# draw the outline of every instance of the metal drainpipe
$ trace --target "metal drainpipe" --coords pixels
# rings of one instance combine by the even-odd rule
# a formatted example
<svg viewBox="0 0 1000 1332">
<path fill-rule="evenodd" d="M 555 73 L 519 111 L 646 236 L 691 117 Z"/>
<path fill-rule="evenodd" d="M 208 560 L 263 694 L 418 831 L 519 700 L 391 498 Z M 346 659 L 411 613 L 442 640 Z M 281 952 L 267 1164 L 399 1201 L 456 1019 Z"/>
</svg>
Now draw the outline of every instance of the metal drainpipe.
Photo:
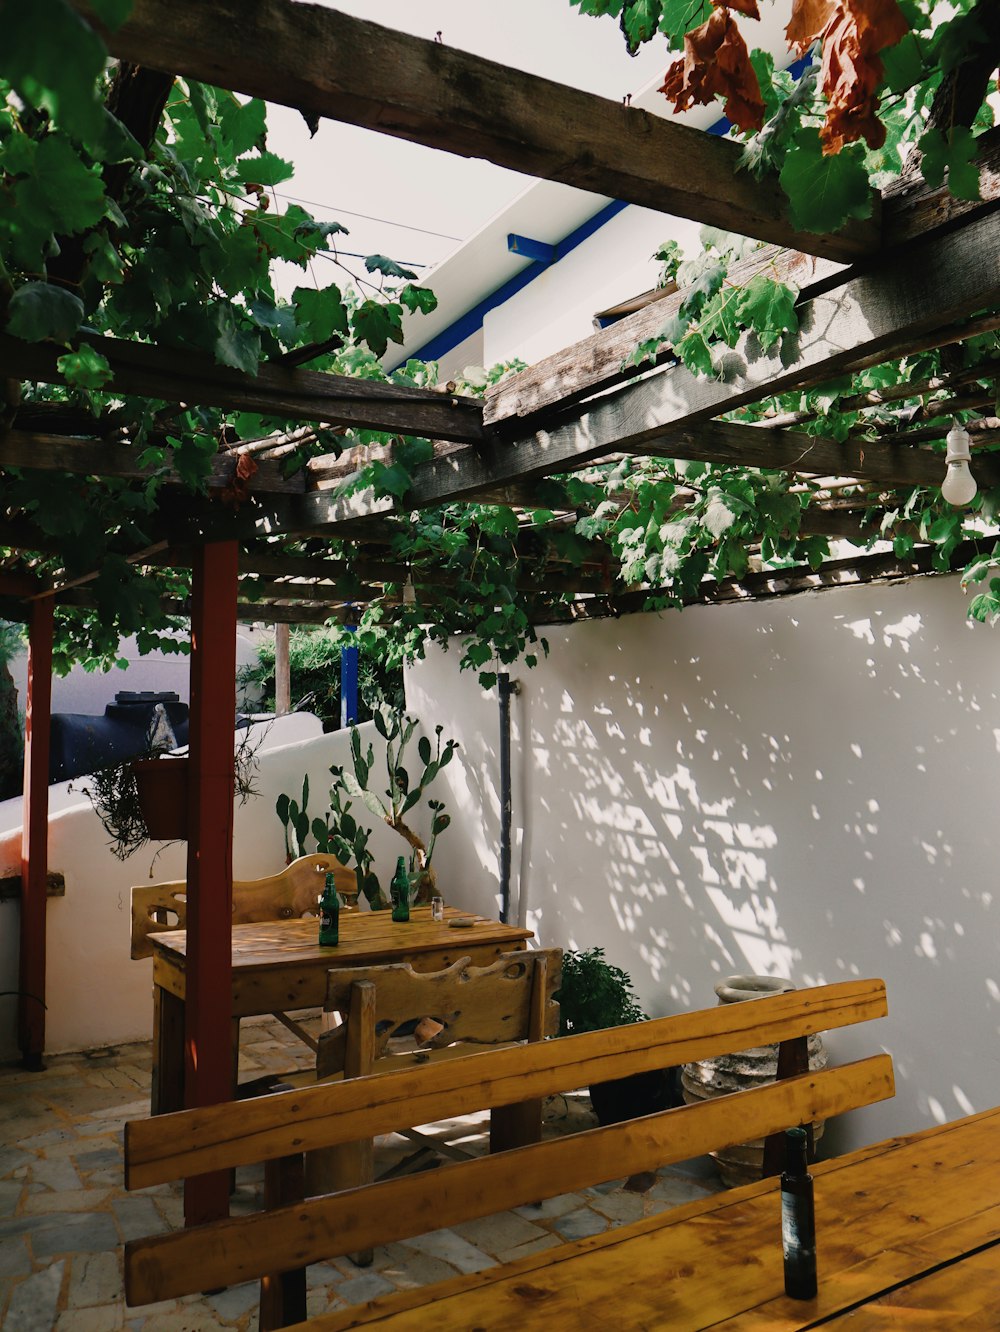
<svg viewBox="0 0 1000 1332">
<path fill-rule="evenodd" d="M 505 924 L 509 923 L 510 905 L 512 803 L 511 794 L 510 726 L 510 696 L 519 693 L 518 681 L 511 681 L 508 673 L 500 672 L 498 678 L 500 743 L 499 767 L 500 789 L 500 849 L 499 866 L 500 888 L 500 921 Z"/>
</svg>

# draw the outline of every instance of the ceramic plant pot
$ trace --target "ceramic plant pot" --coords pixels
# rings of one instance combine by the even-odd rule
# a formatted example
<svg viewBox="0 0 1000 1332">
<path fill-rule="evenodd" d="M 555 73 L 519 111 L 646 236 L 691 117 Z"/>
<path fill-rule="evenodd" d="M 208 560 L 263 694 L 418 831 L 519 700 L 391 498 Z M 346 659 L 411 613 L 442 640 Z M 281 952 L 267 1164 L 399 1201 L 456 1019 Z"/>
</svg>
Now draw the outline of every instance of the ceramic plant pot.
<svg viewBox="0 0 1000 1332">
<path fill-rule="evenodd" d="M 777 1044 L 746 1050 L 684 1065 L 682 1071 L 682 1091 L 687 1104 L 774 1082 L 777 1070 Z M 763 1174 L 763 1138 L 711 1153 L 724 1184 L 733 1187 L 761 1179 Z M 789 979 L 761 976 L 731 976 L 714 988 L 720 1004 L 748 1001 L 795 989 Z M 826 1067 L 827 1056 L 821 1037 L 815 1034 L 808 1041 L 810 1071 Z M 818 1141 L 824 1129 L 823 1121 L 813 1125 L 814 1141 Z"/>
</svg>

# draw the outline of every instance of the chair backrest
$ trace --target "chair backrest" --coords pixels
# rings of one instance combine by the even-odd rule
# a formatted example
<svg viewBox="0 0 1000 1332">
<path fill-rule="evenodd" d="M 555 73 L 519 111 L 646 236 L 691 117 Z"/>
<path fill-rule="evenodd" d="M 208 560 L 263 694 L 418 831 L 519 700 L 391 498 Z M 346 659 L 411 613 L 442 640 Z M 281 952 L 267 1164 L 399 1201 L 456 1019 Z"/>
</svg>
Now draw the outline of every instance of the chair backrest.
<svg viewBox="0 0 1000 1332">
<path fill-rule="evenodd" d="M 248 923 L 315 915 L 325 873 L 334 872 L 337 890 L 348 910 L 357 904 L 357 883 L 355 875 L 330 854 L 316 853 L 298 859 L 276 874 L 249 881 L 235 880 L 233 886 L 233 923 Z M 138 959 L 153 955 L 148 936 L 166 931 L 186 928 L 187 888 L 185 879 L 157 884 L 134 886 L 131 891 L 131 958 Z"/>
<path fill-rule="evenodd" d="M 508 952 L 486 967 L 473 966 L 469 957 L 461 957 L 448 968 L 435 972 L 416 972 L 408 962 L 351 968 L 336 968 L 329 971 L 325 1009 L 349 1015 L 345 1026 L 321 1034 L 317 1063 L 318 1076 L 327 1076 L 340 1069 L 349 1042 L 370 1052 L 371 1061 L 384 1057 L 389 1039 L 404 1025 L 429 1016 L 442 1026 L 441 1032 L 423 1044 L 430 1049 L 460 1044 L 490 1045 L 540 1039 L 558 1032 L 559 1008 L 553 997 L 561 982 L 562 949 Z M 371 986 L 372 994 L 365 1005 L 352 1005 L 352 996 L 357 985 Z M 354 1033 L 349 1029 L 357 1014 L 370 1030 Z"/>
</svg>

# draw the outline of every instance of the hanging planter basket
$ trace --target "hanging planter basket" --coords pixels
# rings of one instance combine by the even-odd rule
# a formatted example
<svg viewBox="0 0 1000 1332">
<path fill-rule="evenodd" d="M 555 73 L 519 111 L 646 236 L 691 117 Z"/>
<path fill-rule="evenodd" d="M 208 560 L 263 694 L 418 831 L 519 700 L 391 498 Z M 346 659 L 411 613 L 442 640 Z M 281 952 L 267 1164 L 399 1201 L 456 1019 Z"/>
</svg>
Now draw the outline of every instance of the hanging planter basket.
<svg viewBox="0 0 1000 1332">
<path fill-rule="evenodd" d="M 158 840 L 186 839 L 188 834 L 188 788 L 189 760 L 185 758 L 160 758 L 134 761 L 133 765 L 139 804 L 151 839 Z"/>
</svg>

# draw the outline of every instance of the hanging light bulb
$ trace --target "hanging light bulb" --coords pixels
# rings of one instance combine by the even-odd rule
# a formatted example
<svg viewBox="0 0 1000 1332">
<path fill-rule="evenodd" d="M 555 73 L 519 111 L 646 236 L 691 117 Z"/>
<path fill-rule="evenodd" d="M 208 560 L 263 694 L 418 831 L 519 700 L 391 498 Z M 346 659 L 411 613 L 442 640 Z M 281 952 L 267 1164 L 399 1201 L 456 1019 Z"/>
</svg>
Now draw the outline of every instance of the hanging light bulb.
<svg viewBox="0 0 1000 1332">
<path fill-rule="evenodd" d="M 978 487 L 969 467 L 971 457 L 969 433 L 956 419 L 946 437 L 947 450 L 946 457 L 947 472 L 941 487 L 941 493 L 944 500 L 955 507 L 964 507 L 971 503 L 977 493 Z"/>
<path fill-rule="evenodd" d="M 416 604 L 416 592 L 411 575 L 409 573 L 403 587 L 402 601 L 404 606 L 412 606 Z"/>
</svg>

